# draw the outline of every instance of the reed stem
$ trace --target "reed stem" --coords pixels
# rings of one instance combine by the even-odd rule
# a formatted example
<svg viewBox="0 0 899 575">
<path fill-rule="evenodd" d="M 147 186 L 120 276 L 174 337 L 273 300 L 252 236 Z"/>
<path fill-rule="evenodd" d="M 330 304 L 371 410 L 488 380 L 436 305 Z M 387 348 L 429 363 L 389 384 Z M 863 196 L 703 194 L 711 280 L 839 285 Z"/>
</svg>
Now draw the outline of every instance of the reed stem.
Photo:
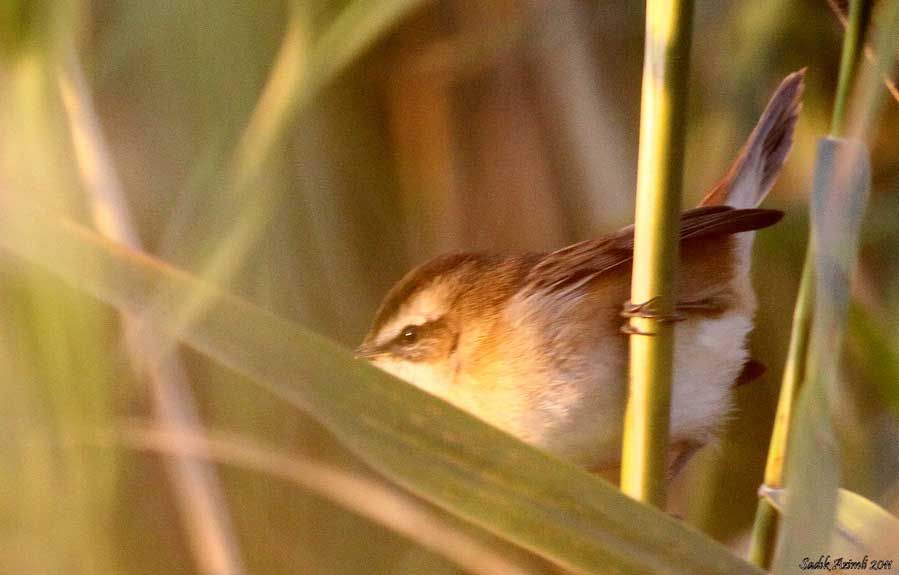
<svg viewBox="0 0 899 575">
<path fill-rule="evenodd" d="M 784 487 L 784 464 L 794 412 L 794 406 L 800 387 L 805 376 L 815 297 L 814 245 L 809 237 L 794 314 L 790 341 L 769 448 L 764 477 L 764 489 L 779 489 Z M 863 26 L 868 8 L 866 0 L 851 0 L 848 24 L 844 35 L 837 92 L 829 135 L 836 137 L 842 135 L 845 125 L 845 112 L 857 62 L 862 49 Z M 777 512 L 769 501 L 760 493 L 748 556 L 749 561 L 762 568 L 769 569 L 775 550 L 777 529 L 779 522 Z"/>
<path fill-rule="evenodd" d="M 674 330 L 669 318 L 674 314 L 674 285 L 678 254 L 678 244 L 690 42 L 693 2 L 689 0 L 647 0 L 637 191 L 634 260 L 631 301 L 649 312 L 630 319 L 629 395 L 624 420 L 621 477 L 621 488 L 624 493 L 640 501 L 661 507 L 665 505 L 665 483 L 673 369 Z"/>
<path fill-rule="evenodd" d="M 829 134 L 834 137 L 842 137 L 845 126 L 845 115 L 849 93 L 855 73 L 856 64 L 862 51 L 863 41 L 864 15 L 869 11 L 866 0 L 851 0 L 849 10 L 849 20 L 844 34 L 837 91 Z"/>
</svg>

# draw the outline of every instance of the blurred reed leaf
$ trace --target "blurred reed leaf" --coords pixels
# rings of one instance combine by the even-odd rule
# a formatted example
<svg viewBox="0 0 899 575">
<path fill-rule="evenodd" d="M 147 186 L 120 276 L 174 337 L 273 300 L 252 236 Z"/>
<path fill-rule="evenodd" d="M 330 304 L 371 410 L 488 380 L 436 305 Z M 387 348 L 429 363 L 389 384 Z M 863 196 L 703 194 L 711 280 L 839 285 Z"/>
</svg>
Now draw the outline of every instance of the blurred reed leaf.
<svg viewBox="0 0 899 575">
<path fill-rule="evenodd" d="M 114 507 L 119 468 L 113 453 L 98 454 L 83 443 L 95 425 L 105 425 L 115 400 L 112 381 L 127 388 L 127 380 L 116 368 L 116 353 L 97 342 L 108 342 L 110 315 L 107 307 L 61 283 L 55 276 L 33 266 L 4 266 L 0 273 L 0 374 L 0 466 L 6 479 L 0 490 L 0 571 L 14 573 L 64 572 L 107 573 L 114 571 L 114 549 L 105 519 Z M 23 196 L 67 213 L 74 213 L 73 179 L 65 161 L 69 154 L 54 98 L 53 76 L 43 64 L 48 50 L 41 39 L 32 38 L 32 45 L 0 64 L 0 179 Z M 51 10 L 49 4 L 33 5 L 35 25 L 66 16 L 50 14 L 68 4 L 62 1 Z"/>
<path fill-rule="evenodd" d="M 883 326 L 879 325 L 875 318 L 857 302 L 853 302 L 849 311 L 849 341 L 852 350 L 858 359 L 857 363 L 869 375 L 866 379 L 876 385 L 885 406 L 899 419 L 899 348 Z"/>
<path fill-rule="evenodd" d="M 94 226 L 102 235 L 136 250 L 144 248 L 127 202 L 84 76 L 80 61 L 73 46 L 69 46 L 64 63 L 60 68 L 58 84 L 61 98 L 68 122 L 75 154 L 92 213 Z M 170 479 L 181 509 L 181 517 L 196 560 L 202 571 L 224 575 L 241 575 L 245 573 L 237 536 L 234 531 L 226 500 L 214 470 L 207 462 L 175 455 L 166 461 Z M 135 325 L 130 317 L 123 313 L 122 320 L 125 345 L 136 371 L 146 373 L 156 416 L 160 421 L 194 431 L 203 429 L 198 409 L 189 385 L 187 372 L 176 350 L 161 352 L 169 346 L 159 335 Z"/>
<path fill-rule="evenodd" d="M 316 41 L 311 56 L 311 72 L 316 80 L 310 84 L 310 88 L 319 88 L 324 84 L 331 81 L 355 61 L 363 53 L 414 10 L 427 4 L 427 0 L 355 0 L 348 4 Z M 311 95 L 313 89 L 305 91 Z"/>
<path fill-rule="evenodd" d="M 787 458 L 787 483 L 790 489 L 775 564 L 777 573 L 794 572 L 803 557 L 826 551 L 833 523 L 839 482 L 838 422 L 834 419 L 834 406 L 838 399 L 838 373 L 848 309 L 850 280 L 857 258 L 860 228 L 870 190 L 870 167 L 867 147 L 860 141 L 829 137 L 819 142 L 811 203 L 815 267 L 815 307 L 806 372 L 806 384 L 800 392 L 795 424 L 791 432 Z"/>
<path fill-rule="evenodd" d="M 876 557 L 880 556 L 885 549 L 895 549 L 899 543 L 899 519 L 877 504 L 854 492 L 840 488 L 837 493 L 835 520 L 829 545 L 826 548 L 826 553 L 833 554 L 843 553 L 858 558 L 865 554 L 872 554 Z M 782 510 L 786 500 L 786 489 L 769 490 L 764 496 L 778 511 Z M 884 546 L 885 541 L 894 541 L 890 547 Z"/>
<path fill-rule="evenodd" d="M 433 508 L 391 486 L 366 475 L 349 471 L 294 453 L 286 453 L 231 433 L 211 431 L 198 432 L 174 426 L 157 426 L 137 423 L 126 425 L 119 431 L 113 433 L 112 441 L 136 449 L 183 457 L 194 457 L 247 469 L 288 481 L 390 529 L 449 559 L 473 574 L 490 575 L 529 575 L 537 572 L 518 564 L 515 558 L 525 552 L 511 546 L 502 544 L 479 530 Z"/>
<path fill-rule="evenodd" d="M 274 215 L 278 202 L 278 188 L 271 180 L 274 161 L 297 117 L 316 95 L 413 9 L 425 4 L 425 0 L 390 0 L 386 1 L 356 0 L 349 3 L 320 34 L 314 34 L 308 9 L 303 2 L 292 1 L 286 33 L 271 73 L 235 152 L 228 182 L 218 204 L 207 208 L 208 226 L 202 227 L 199 243 L 205 244 L 215 237 L 217 247 L 202 263 L 202 277 L 224 285 L 239 270 L 246 256 Z M 181 310 L 177 312 L 182 322 L 187 323 L 204 308 L 203 300 L 185 299 Z M 183 230 L 168 230 L 169 244 L 184 243 Z"/>
<path fill-rule="evenodd" d="M 307 8 L 300 2 L 292 1 L 289 21 L 281 49 L 270 76 L 237 151 L 232 192 L 237 192 L 237 201 L 245 186 L 255 183 L 260 176 L 268 158 L 294 124 L 297 116 L 319 92 L 358 59 L 379 39 L 395 26 L 412 10 L 425 4 L 425 0 L 390 0 L 384 1 L 356 0 L 349 3 L 319 35 L 313 33 Z"/>
<path fill-rule="evenodd" d="M 319 419 L 347 446 L 372 467 L 430 501 L 506 539 L 581 573 L 749 574 L 761 571 L 661 511 L 644 507 L 583 470 L 530 447 L 433 396 L 352 358 L 351 353 L 326 339 L 154 259 L 107 241 L 81 226 L 29 207 L 12 198 L 4 198 L 0 224 L 5 230 L 0 243 L 5 250 L 43 266 L 75 286 L 165 329 L 181 329 L 174 335 Z M 178 324 L 172 314 L 184 297 L 198 297 L 207 302 L 207 312 L 190 324 Z"/>
<path fill-rule="evenodd" d="M 25 45 L 33 42 L 35 34 L 41 33 L 41 26 L 38 25 L 42 19 L 46 17 L 49 3 L 32 0 L 6 0 L 0 3 L 0 50 L 9 53 L 15 53 Z"/>
</svg>

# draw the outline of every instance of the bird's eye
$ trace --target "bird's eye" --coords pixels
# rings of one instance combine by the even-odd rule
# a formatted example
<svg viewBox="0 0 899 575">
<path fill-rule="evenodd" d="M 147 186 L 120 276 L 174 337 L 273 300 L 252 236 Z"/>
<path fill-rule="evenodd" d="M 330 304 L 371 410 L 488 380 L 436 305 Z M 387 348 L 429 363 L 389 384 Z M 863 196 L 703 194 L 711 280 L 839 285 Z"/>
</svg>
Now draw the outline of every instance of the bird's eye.
<svg viewBox="0 0 899 575">
<path fill-rule="evenodd" d="M 409 345 L 413 344 L 418 340 L 419 336 L 420 326 L 414 325 L 409 325 L 402 329 L 400 334 L 399 341 L 402 345 Z"/>
</svg>

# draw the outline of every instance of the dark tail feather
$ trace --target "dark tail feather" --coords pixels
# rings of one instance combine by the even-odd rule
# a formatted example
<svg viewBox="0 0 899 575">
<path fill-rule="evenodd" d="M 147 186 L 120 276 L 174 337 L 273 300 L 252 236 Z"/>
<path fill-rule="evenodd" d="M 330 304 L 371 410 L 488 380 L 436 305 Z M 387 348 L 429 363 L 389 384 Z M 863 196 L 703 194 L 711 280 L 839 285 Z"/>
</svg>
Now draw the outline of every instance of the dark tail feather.
<svg viewBox="0 0 899 575">
<path fill-rule="evenodd" d="M 698 205 L 703 206 L 724 204 L 738 208 L 755 208 L 762 202 L 772 187 L 792 146 L 794 130 L 801 107 L 805 68 L 787 76 L 779 86 L 746 143 L 724 178 L 711 189 Z"/>
</svg>

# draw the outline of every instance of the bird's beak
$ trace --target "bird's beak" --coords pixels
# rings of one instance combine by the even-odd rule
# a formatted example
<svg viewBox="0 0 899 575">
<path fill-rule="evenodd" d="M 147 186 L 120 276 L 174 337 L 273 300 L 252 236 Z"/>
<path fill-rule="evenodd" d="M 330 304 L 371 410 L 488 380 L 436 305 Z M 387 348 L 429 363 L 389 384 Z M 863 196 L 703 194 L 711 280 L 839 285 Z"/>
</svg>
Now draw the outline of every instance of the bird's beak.
<svg viewBox="0 0 899 575">
<path fill-rule="evenodd" d="M 370 344 L 364 343 L 355 350 L 354 356 L 356 359 L 370 360 L 380 354 L 377 348 Z"/>
</svg>

